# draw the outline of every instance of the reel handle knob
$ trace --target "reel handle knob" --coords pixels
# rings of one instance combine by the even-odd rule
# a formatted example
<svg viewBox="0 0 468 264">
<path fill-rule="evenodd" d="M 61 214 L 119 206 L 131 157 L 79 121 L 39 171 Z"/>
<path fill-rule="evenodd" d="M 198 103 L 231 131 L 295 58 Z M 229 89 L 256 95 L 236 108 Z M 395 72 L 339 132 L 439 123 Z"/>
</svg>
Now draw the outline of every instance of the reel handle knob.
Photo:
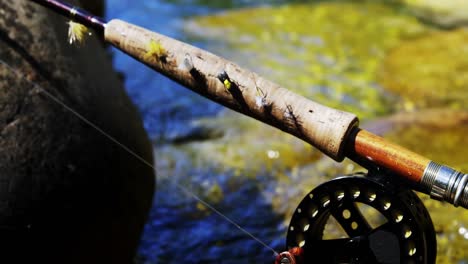
<svg viewBox="0 0 468 264">
<path fill-rule="evenodd" d="M 298 247 L 294 247 L 288 251 L 285 251 L 281 253 L 276 257 L 275 264 L 304 264 L 303 261 L 303 256 L 304 252 L 302 248 Z"/>
</svg>

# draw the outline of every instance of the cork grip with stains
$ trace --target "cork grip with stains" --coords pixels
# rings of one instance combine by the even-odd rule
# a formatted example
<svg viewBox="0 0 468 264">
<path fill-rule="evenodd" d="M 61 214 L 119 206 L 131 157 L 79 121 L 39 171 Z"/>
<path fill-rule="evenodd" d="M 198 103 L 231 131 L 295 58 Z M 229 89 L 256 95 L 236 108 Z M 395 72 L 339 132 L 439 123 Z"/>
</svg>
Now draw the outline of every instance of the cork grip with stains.
<svg viewBox="0 0 468 264">
<path fill-rule="evenodd" d="M 112 20 L 106 24 L 105 33 L 105 39 L 119 49 L 173 80 L 194 91 L 225 106 L 269 124 L 306 141 L 337 161 L 343 160 L 345 140 L 350 132 L 358 123 L 357 117 L 353 114 L 337 110 L 321 105 L 292 92 L 249 71 L 244 69 L 233 63 L 215 55 L 168 37 L 125 22 L 120 20 Z"/>
</svg>

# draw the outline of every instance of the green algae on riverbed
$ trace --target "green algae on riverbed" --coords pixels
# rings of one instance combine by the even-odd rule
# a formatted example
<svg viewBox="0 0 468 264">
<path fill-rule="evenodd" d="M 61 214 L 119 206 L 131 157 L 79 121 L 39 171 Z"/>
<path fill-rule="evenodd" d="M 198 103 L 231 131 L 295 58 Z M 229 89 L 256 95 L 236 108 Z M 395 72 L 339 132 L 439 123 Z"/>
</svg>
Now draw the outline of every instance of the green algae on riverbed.
<svg viewBox="0 0 468 264">
<path fill-rule="evenodd" d="M 387 51 L 405 39 L 414 38 L 429 30 L 414 18 L 400 14 L 395 10 L 385 5 L 376 3 L 353 3 L 333 2 L 311 5 L 288 5 L 277 7 L 263 7 L 247 9 L 198 18 L 191 22 L 188 31 L 208 38 L 217 42 L 222 41 L 226 48 L 217 51 L 277 82 L 285 87 L 329 106 L 356 113 L 362 118 L 389 113 L 392 109 L 393 99 L 377 85 L 376 74 Z"/>
<path fill-rule="evenodd" d="M 244 9 L 197 18 L 187 22 L 186 30 L 200 38 L 204 38 L 210 50 L 228 57 L 237 62 L 247 66 L 289 89 L 326 105 L 355 113 L 362 119 L 388 114 L 394 111 L 394 102 L 397 98 L 384 91 L 377 83 L 376 74 L 388 50 L 401 43 L 403 39 L 415 38 L 429 30 L 414 18 L 400 14 L 389 6 L 373 3 L 353 3 L 333 2 L 307 5 L 290 5 Z M 206 143 L 187 145 L 183 148 L 190 149 L 196 161 L 209 161 L 226 170 L 249 171 L 254 175 L 259 171 L 285 171 L 314 162 L 320 157 L 317 151 L 300 141 L 257 122 L 227 111 L 217 118 L 203 121 L 226 132 L 222 139 L 212 140 Z"/>
<path fill-rule="evenodd" d="M 208 166 L 218 172 L 227 171 L 233 171 L 236 176 L 241 174 L 245 176 L 254 177 L 260 173 L 273 171 L 277 172 L 290 170 L 298 166 L 303 166 L 319 159 L 321 156 L 320 152 L 309 145 L 283 132 L 263 124 L 259 124 L 258 121 L 229 112 L 220 117 L 212 119 L 199 120 L 197 124 L 211 127 L 216 126 L 225 130 L 223 137 L 209 140 L 192 142 L 192 143 L 181 145 L 177 149 L 185 154 L 191 162 L 191 166 L 198 167 L 204 167 Z M 171 153 L 166 152 L 164 156 L 171 155 Z M 173 152 L 170 148 L 168 151 Z"/>
<path fill-rule="evenodd" d="M 430 106 L 449 106 L 468 109 L 468 35 L 468 31 L 464 29 L 433 33 L 417 39 L 408 41 L 404 43 L 392 51 L 384 61 L 380 75 L 381 83 L 389 90 L 401 95 L 405 100 L 405 105 L 409 108 L 418 108 Z"/>
</svg>

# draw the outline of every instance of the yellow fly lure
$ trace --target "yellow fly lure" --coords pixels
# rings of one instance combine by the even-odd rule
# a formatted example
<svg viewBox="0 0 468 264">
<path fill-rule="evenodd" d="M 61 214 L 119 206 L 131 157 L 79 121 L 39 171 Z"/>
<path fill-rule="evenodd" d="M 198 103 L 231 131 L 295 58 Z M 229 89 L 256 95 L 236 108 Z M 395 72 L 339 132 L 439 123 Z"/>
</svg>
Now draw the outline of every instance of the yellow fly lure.
<svg viewBox="0 0 468 264">
<path fill-rule="evenodd" d="M 68 24 L 69 25 L 68 34 L 69 43 L 72 45 L 72 44 L 77 43 L 82 44 L 85 39 L 86 36 L 90 36 L 91 34 L 90 30 L 85 26 L 79 23 L 73 21 L 69 21 Z"/>
</svg>

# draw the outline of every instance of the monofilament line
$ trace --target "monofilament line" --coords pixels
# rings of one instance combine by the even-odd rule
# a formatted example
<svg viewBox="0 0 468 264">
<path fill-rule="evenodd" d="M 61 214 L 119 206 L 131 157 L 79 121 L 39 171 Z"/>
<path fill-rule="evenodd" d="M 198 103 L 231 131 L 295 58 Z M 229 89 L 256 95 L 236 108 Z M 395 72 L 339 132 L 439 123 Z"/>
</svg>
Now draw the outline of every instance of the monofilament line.
<svg viewBox="0 0 468 264">
<path fill-rule="evenodd" d="M 261 240 L 243 228 L 238 224 L 222 213 L 208 203 L 197 196 L 184 187 L 176 183 L 176 187 L 177 186 L 188 195 L 191 195 L 195 199 L 211 210 L 230 223 L 250 237 L 265 247 L 273 252 L 275 256 L 279 255 L 279 253 L 271 247 Z"/>
<path fill-rule="evenodd" d="M 8 69 L 16 75 L 21 79 L 27 82 L 44 94 L 50 99 L 74 115 L 82 121 L 90 126 L 131 155 L 133 156 L 156 172 L 156 168 L 149 162 L 112 136 L 97 125 L 82 115 L 62 101 L 57 97 L 52 94 L 38 84 L 22 76 L 20 72 L 9 65 L 4 61 L 0 58 L 0 64 L 4 65 Z M 251 233 L 242 227 L 234 221 L 222 213 L 207 202 L 202 199 L 194 193 L 178 183 L 175 183 L 176 186 L 186 194 L 189 196 L 191 196 L 198 201 L 225 220 L 230 223 L 242 232 L 259 243 L 266 248 L 273 252 L 276 257 L 279 253 L 271 247 Z"/>
</svg>

